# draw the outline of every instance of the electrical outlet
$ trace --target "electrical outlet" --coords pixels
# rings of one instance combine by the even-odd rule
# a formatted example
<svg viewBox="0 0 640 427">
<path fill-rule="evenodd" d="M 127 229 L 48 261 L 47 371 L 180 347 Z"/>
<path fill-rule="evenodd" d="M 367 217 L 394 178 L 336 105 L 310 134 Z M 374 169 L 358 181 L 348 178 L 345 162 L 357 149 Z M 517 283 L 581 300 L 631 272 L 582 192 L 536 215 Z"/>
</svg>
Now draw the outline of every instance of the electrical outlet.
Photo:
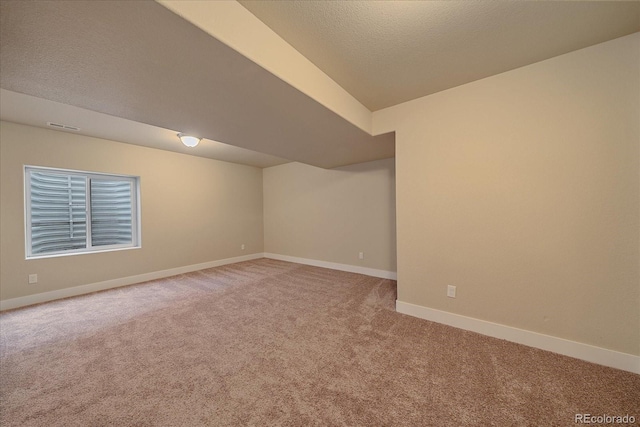
<svg viewBox="0 0 640 427">
<path fill-rule="evenodd" d="M 28 283 L 31 284 L 36 284 L 38 281 L 38 275 L 36 274 L 29 274 L 28 279 Z"/>
<path fill-rule="evenodd" d="M 456 286 L 452 285 L 448 285 L 447 290 L 447 296 L 451 298 L 456 298 Z"/>
<path fill-rule="evenodd" d="M 364 252 L 359 252 L 359 259 L 362 259 L 360 260 L 364 259 Z"/>
<path fill-rule="evenodd" d="M 245 250 L 245 244 L 242 244 L 241 246 L 241 250 Z"/>
</svg>

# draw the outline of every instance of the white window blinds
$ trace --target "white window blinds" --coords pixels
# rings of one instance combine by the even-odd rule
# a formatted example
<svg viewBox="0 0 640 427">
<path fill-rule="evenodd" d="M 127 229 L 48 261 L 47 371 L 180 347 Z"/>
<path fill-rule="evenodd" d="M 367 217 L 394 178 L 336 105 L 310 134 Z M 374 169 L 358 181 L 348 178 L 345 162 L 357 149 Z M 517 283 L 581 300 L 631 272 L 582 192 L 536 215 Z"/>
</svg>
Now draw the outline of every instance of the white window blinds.
<svg viewBox="0 0 640 427">
<path fill-rule="evenodd" d="M 134 177 L 98 174 L 31 167 L 25 168 L 27 233 L 27 258 L 58 254 L 79 253 L 98 250 L 125 248 L 139 246 L 138 232 L 139 228 L 137 211 L 138 201 L 137 196 L 138 178 Z"/>
</svg>

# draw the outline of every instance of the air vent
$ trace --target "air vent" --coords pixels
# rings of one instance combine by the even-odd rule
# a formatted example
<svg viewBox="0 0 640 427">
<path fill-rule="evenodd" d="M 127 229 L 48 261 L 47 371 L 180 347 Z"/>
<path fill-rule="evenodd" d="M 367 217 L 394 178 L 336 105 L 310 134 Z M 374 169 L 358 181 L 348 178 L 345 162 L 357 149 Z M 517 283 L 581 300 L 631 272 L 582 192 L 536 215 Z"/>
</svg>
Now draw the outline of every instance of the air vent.
<svg viewBox="0 0 640 427">
<path fill-rule="evenodd" d="M 58 123 L 52 122 L 47 122 L 47 125 L 54 128 L 63 130 L 76 131 L 80 131 L 80 128 L 73 126 Z"/>
</svg>

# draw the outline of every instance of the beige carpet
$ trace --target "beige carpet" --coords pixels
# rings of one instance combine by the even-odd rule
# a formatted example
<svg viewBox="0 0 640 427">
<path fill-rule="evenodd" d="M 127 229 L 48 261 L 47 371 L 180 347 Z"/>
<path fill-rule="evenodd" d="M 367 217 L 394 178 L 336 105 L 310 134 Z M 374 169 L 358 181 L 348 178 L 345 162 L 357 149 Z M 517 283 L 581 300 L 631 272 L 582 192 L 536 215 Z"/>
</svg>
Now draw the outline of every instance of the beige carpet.
<svg viewBox="0 0 640 427">
<path fill-rule="evenodd" d="M 640 376 L 394 313 L 395 281 L 265 259 L 260 259 L 3 313 L 0 317 L 1 339 L 0 389 L 1 393 L 0 426 L 223 426 L 250 425 L 323 426 L 572 426 L 576 412 L 597 415 L 633 415 L 640 420 Z"/>
</svg>

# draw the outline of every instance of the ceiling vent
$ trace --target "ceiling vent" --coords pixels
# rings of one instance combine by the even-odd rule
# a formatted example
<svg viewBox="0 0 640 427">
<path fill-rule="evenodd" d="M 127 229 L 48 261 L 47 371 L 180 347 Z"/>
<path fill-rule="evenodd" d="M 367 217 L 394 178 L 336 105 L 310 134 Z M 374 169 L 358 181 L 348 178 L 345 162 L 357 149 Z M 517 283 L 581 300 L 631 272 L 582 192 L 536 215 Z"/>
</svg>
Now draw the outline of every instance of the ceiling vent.
<svg viewBox="0 0 640 427">
<path fill-rule="evenodd" d="M 58 123 L 52 122 L 47 122 L 47 125 L 54 128 L 62 130 L 76 131 L 80 131 L 80 128 L 73 126 Z"/>
</svg>

